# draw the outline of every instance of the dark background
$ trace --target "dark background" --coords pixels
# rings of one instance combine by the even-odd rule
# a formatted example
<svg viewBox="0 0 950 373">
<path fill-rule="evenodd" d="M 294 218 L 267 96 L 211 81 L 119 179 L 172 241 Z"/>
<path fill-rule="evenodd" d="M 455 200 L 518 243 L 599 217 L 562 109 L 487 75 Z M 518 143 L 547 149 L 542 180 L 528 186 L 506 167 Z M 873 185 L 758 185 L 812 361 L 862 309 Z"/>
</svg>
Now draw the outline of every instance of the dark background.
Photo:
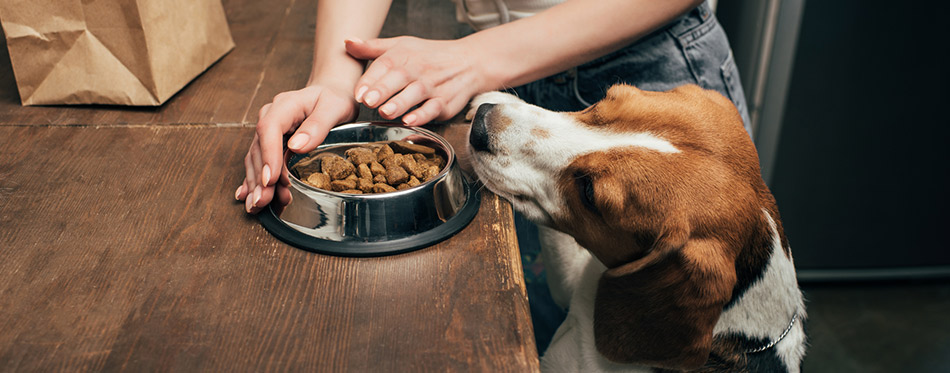
<svg viewBox="0 0 950 373">
<path fill-rule="evenodd" d="M 945 18 L 950 7 L 946 2 L 827 0 L 805 1 L 793 57 L 791 70 L 770 181 L 795 258 L 808 310 L 806 325 L 809 345 L 803 365 L 803 372 L 950 372 L 950 248 L 947 242 L 948 205 L 948 140 L 950 133 L 947 50 L 950 44 Z M 731 40 L 743 80 L 754 71 L 737 47 L 759 35 L 742 33 L 755 21 L 753 12 L 764 0 L 720 0 L 717 15 Z"/>
<path fill-rule="evenodd" d="M 799 270 L 870 269 L 868 273 L 909 277 L 932 276 L 936 273 L 950 274 L 950 250 L 945 234 L 948 221 L 948 158 L 950 123 L 946 113 L 948 106 L 948 34 L 944 20 L 950 8 L 946 2 L 921 2 L 817 0 L 805 1 L 770 186 L 776 197 Z M 720 18 L 727 32 L 737 30 L 736 5 L 742 1 L 720 0 Z M 740 70 L 748 71 L 751 66 L 739 66 Z"/>
</svg>

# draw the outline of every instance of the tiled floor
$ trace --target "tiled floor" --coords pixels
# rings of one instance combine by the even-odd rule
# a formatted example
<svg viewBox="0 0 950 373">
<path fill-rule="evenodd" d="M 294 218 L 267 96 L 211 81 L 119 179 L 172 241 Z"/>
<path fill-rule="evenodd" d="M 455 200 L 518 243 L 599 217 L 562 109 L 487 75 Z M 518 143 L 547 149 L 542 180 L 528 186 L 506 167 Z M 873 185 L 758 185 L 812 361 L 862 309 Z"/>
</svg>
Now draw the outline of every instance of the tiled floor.
<svg viewBox="0 0 950 373">
<path fill-rule="evenodd" d="M 950 372 L 950 280 L 939 281 L 830 284 L 806 284 L 802 286 L 806 299 L 809 317 L 806 323 L 810 344 L 802 370 L 806 372 Z"/>
</svg>

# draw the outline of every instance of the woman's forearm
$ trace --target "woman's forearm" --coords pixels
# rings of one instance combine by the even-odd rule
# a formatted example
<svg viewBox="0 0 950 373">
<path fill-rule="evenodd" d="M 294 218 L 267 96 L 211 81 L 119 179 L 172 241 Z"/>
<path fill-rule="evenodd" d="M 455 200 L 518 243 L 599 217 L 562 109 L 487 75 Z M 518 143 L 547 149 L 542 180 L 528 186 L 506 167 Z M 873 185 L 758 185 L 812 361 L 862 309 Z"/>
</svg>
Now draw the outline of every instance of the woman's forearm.
<svg viewBox="0 0 950 373">
<path fill-rule="evenodd" d="M 700 4 L 702 0 L 570 0 L 530 17 L 475 33 L 461 40 L 474 54 L 485 57 L 481 64 L 488 79 L 489 89 L 518 86 L 565 70 L 617 50 L 633 42 L 668 23 L 680 15 Z"/>
<path fill-rule="evenodd" d="M 350 38 L 359 38 L 365 40 L 378 37 L 391 4 L 391 0 L 320 0 L 318 4 L 312 68 L 308 85 L 317 83 L 335 85 L 351 90 L 363 71 L 363 62 L 358 60 L 347 54 L 344 48 L 344 40 Z"/>
</svg>

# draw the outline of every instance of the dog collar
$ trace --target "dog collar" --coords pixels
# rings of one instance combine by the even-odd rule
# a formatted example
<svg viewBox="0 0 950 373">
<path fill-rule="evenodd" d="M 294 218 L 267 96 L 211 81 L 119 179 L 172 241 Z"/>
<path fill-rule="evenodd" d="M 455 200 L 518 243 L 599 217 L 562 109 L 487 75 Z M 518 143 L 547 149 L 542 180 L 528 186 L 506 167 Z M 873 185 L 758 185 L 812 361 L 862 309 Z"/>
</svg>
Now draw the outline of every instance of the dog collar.
<svg viewBox="0 0 950 373">
<path fill-rule="evenodd" d="M 790 322 L 786 328 L 779 337 L 768 343 L 763 345 L 756 348 L 746 350 L 745 353 L 749 354 L 762 352 L 767 350 L 773 347 L 787 336 L 790 331 L 798 319 L 799 315 L 799 311 L 796 311 L 791 318 Z"/>
</svg>

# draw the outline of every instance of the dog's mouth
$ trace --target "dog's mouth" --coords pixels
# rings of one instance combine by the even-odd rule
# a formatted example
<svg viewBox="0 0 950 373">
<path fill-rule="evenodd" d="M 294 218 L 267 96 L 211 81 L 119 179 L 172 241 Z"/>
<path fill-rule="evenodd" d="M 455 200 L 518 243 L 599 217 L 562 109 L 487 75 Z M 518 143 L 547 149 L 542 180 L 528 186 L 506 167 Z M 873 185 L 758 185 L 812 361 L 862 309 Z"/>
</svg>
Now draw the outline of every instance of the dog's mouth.
<svg viewBox="0 0 950 373">
<path fill-rule="evenodd" d="M 491 177 L 487 177 L 480 172 L 476 171 L 483 185 L 501 198 L 507 200 L 511 204 L 513 209 L 524 215 L 533 222 L 540 225 L 553 226 L 554 222 L 553 216 L 538 203 L 536 199 L 524 194 L 510 192 L 498 186 Z"/>
</svg>

